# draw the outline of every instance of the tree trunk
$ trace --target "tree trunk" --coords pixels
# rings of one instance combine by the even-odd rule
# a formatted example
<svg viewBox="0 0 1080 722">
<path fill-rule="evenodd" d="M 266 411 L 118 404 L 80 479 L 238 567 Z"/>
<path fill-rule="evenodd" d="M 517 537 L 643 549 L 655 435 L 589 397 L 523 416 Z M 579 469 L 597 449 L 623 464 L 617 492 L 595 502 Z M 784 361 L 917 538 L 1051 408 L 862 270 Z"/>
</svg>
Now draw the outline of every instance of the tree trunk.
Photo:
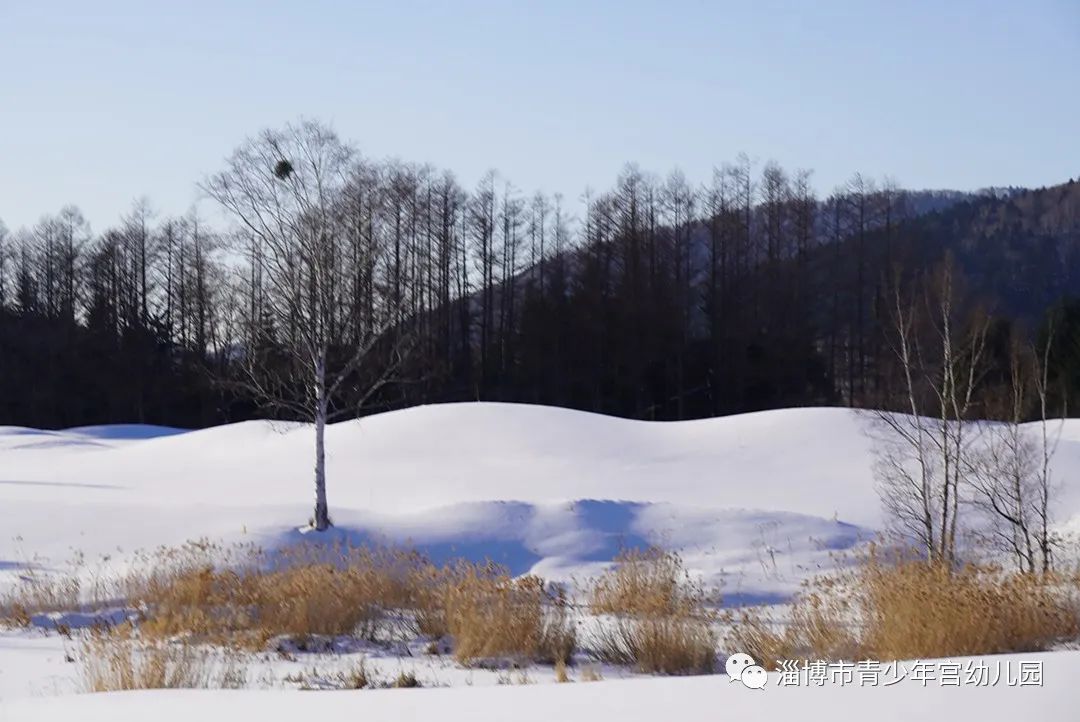
<svg viewBox="0 0 1080 722">
<path fill-rule="evenodd" d="M 315 409 L 315 503 L 313 522 L 313 526 L 316 531 L 325 531 L 330 525 L 326 492 L 325 455 L 325 430 L 327 419 L 328 405 L 325 393 L 325 377 L 323 364 L 321 360 L 316 371 L 317 375 L 316 387 L 317 393 Z"/>
</svg>

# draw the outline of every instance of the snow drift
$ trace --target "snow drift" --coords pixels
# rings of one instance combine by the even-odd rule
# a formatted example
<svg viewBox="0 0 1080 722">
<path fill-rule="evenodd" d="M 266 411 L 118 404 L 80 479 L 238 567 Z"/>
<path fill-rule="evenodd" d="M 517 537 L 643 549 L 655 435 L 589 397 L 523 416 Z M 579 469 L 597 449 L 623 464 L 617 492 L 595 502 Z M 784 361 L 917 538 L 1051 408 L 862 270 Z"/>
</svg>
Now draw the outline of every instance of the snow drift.
<svg viewBox="0 0 1080 722">
<path fill-rule="evenodd" d="M 458 556 L 499 561 L 516 573 L 535 572 L 554 579 L 588 576 L 623 548 L 656 544 L 682 552 L 690 569 L 721 585 L 728 603 L 782 600 L 836 552 L 848 549 L 880 528 L 879 504 L 872 480 L 872 448 L 866 430 L 871 418 L 850 410 L 830 408 L 790 409 L 687 422 L 642 422 L 541 406 L 476 403 L 417 407 L 332 425 L 327 432 L 329 497 L 336 535 L 349 540 L 413 544 L 439 559 Z M 310 512 L 312 431 L 307 425 L 287 423 L 247 422 L 195 431 L 128 425 L 49 431 L 0 426 L 0 585 L 26 565 L 55 566 L 78 551 L 91 561 L 108 555 L 114 564 L 127 553 L 202 537 L 275 546 L 295 541 Z M 1068 421 L 1054 461 L 1063 479 L 1080 470 L 1080 422 Z M 1064 484 L 1058 512 L 1064 522 L 1080 509 L 1078 484 Z"/>
</svg>

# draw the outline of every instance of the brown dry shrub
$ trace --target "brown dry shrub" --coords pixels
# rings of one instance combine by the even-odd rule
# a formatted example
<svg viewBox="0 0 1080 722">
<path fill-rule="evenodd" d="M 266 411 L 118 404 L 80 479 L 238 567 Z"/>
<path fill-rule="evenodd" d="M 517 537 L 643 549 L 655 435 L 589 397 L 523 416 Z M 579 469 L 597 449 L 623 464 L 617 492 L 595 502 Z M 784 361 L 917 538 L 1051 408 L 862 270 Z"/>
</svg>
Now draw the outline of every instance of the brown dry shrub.
<svg viewBox="0 0 1080 722">
<path fill-rule="evenodd" d="M 597 612 L 614 615 L 614 619 L 599 628 L 594 652 L 600 659 L 619 664 L 635 664 L 642 672 L 672 674 L 707 673 L 713 670 L 716 651 L 716 616 L 708 604 L 715 599 L 690 578 L 677 554 L 657 549 L 643 551 L 625 551 L 617 557 L 615 566 L 595 582 L 590 598 L 592 609 Z"/>
<path fill-rule="evenodd" d="M 815 659 L 853 659 L 862 653 L 847 613 L 849 606 L 847 600 L 829 591 L 833 582 L 815 581 L 809 591 L 798 597 L 792 606 L 789 618 L 784 622 L 775 619 L 761 609 L 755 608 L 727 613 L 726 619 L 732 626 L 725 640 L 727 648 L 746 653 L 767 669 L 776 669 L 782 660 Z"/>
<path fill-rule="evenodd" d="M 421 633 L 436 638 L 446 636 L 453 638 L 455 657 L 466 663 L 505 657 L 543 661 L 568 660 L 574 648 L 575 634 L 568 612 L 569 606 L 561 594 L 549 595 L 540 579 L 533 577 L 514 579 L 503 569 L 493 564 L 477 564 L 461 561 L 449 567 L 423 569 L 414 587 L 415 620 Z"/>
<path fill-rule="evenodd" d="M 448 588 L 454 586 L 462 573 L 460 564 L 440 568 L 433 565 L 425 565 L 417 567 L 410 579 L 411 597 L 409 605 L 413 612 L 414 623 L 418 633 L 436 640 L 441 639 L 450 635 L 445 602 Z"/>
<path fill-rule="evenodd" d="M 0 627 L 10 626 L 13 627 L 28 627 L 31 623 L 31 614 L 25 605 L 20 601 L 13 599 L 9 600 L 0 601 Z"/>
<path fill-rule="evenodd" d="M 290 548 L 268 557 L 259 552 L 226 568 L 201 560 L 174 565 L 146 578 L 136 601 L 145 612 L 141 633 L 153 638 L 169 638 L 179 635 L 250 648 L 264 646 L 268 640 L 281 635 L 300 638 L 342 635 L 374 637 L 394 613 L 404 613 L 419 632 L 434 638 L 452 637 L 455 656 L 465 663 L 499 656 L 544 661 L 569 660 L 576 641 L 565 598 L 547 593 L 541 580 L 534 577 L 515 579 L 500 567 L 462 562 L 439 568 L 415 552 L 384 549 L 305 547 Z"/>
<path fill-rule="evenodd" d="M 383 586 L 379 571 L 369 568 L 352 568 L 340 569 L 329 563 L 285 569 L 256 577 L 254 605 L 257 625 L 267 633 L 304 636 L 357 634 L 366 637 L 374 636 L 384 608 Z"/>
<path fill-rule="evenodd" d="M 81 608 L 82 585 L 78 573 L 62 574 L 45 574 L 32 567 L 20 571 L 19 581 L 0 597 L 0 622 L 16 626 L 28 626 L 34 614 L 46 612 L 73 611 Z"/>
<path fill-rule="evenodd" d="M 218 570 L 210 565 L 202 568 L 176 571 L 170 576 L 162 574 L 155 577 L 140 595 L 131 600 L 144 610 L 145 619 L 139 628 L 145 636 L 158 638 L 166 638 L 178 635 L 191 635 L 207 641 L 222 642 L 237 633 L 256 638 L 252 604 L 252 578 L 229 570 Z"/>
<path fill-rule="evenodd" d="M 664 615 L 666 616 L 617 619 L 612 626 L 601 630 L 597 644 L 596 654 L 605 661 L 617 664 L 633 664 L 644 673 L 675 674 L 707 674 L 713 671 L 716 653 L 717 636 L 711 620 L 686 616 Z"/>
<path fill-rule="evenodd" d="M 872 553 L 857 571 L 858 595 L 864 624 L 863 653 L 883 660 L 989 654 L 1045 650 L 1055 643 L 1080 636 L 1080 617 L 1074 599 L 1076 580 L 1053 574 L 1006 573 L 997 568 L 968 565 L 954 571 L 945 565 L 908 560 L 886 563 Z"/>
<path fill-rule="evenodd" d="M 426 563 L 412 553 L 360 548 L 295 547 L 275 553 L 272 557 L 257 553 L 228 569 L 212 563 L 186 564 L 161 572 L 148 579 L 134 601 L 146 610 L 142 631 L 149 636 L 164 637 L 185 634 L 212 641 L 226 641 L 245 646 L 260 646 L 274 636 L 356 635 L 374 637 L 386 610 L 408 606 L 411 602 L 410 581 L 417 567 Z"/>
<path fill-rule="evenodd" d="M 246 674 L 235 656 L 223 655 L 201 649 L 182 640 L 144 639 L 132 625 L 126 623 L 113 628 L 92 630 L 82 641 L 79 654 L 81 681 L 84 689 L 89 692 L 102 692 L 143 689 L 207 688 L 238 688 L 244 686 Z"/>
<path fill-rule="evenodd" d="M 655 548 L 644 550 L 624 550 L 616 556 L 615 565 L 610 571 L 596 580 L 591 591 L 590 602 L 593 613 L 641 616 L 652 616 L 680 613 L 684 606 L 697 600 L 687 598 L 701 593 L 691 584 L 679 555 Z"/>
<path fill-rule="evenodd" d="M 401 671 L 399 674 L 389 686 L 393 688 L 405 689 L 406 688 L 419 688 L 423 686 L 416 676 L 414 671 Z"/>
<path fill-rule="evenodd" d="M 428 570 L 415 596 L 417 620 L 421 632 L 433 636 L 449 635 L 454 640 L 454 656 L 460 662 L 467 664 L 502 658 L 551 662 L 568 661 L 574 649 L 576 637 L 566 601 L 561 594 L 550 595 L 539 577 L 528 576 L 515 579 L 497 565 L 461 562 L 439 570 Z"/>
<path fill-rule="evenodd" d="M 1054 574 L 1021 574 L 987 566 L 965 565 L 958 568 L 917 559 L 909 552 L 880 553 L 873 547 L 850 570 L 812 581 L 794 604 L 787 625 L 768 618 L 759 610 L 744 611 L 735 619 L 727 640 L 729 648 L 748 653 L 766 667 L 773 668 L 784 659 L 852 660 L 863 657 L 884 660 L 931 658 L 1045 650 L 1056 643 L 1080 636 L 1080 612 L 1076 601 L 1077 579 Z"/>
</svg>

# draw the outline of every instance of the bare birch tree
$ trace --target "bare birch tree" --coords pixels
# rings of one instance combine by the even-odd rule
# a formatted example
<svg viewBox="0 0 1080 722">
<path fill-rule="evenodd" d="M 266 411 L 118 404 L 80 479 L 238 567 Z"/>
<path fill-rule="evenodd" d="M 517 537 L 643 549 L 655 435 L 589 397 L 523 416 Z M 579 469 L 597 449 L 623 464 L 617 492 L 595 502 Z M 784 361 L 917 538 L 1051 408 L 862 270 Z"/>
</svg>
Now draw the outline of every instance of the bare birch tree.
<svg viewBox="0 0 1080 722">
<path fill-rule="evenodd" d="M 1051 464 L 1064 425 L 1063 421 L 1067 414 L 1066 399 L 1062 404 L 1061 415 L 1055 431 L 1051 432 L 1048 401 L 1050 390 L 1050 375 L 1051 355 L 1056 332 L 1057 316 L 1051 313 L 1044 342 L 1032 349 L 1032 375 L 1038 413 L 1039 433 L 1037 444 L 1039 455 L 1036 476 L 1036 504 L 1035 508 L 1036 526 L 1035 535 L 1039 551 L 1042 572 L 1048 572 L 1052 565 L 1052 551 L 1057 541 L 1050 528 L 1052 509 L 1052 498 L 1055 487 Z"/>
<path fill-rule="evenodd" d="M 399 307 L 403 299 L 398 289 L 376 282 L 365 288 L 362 299 L 352 292 L 357 278 L 368 279 L 383 250 L 377 236 L 366 238 L 362 253 L 355 253 L 355 230 L 360 219 L 350 218 L 358 177 L 354 149 L 326 127 L 306 120 L 278 131 L 268 130 L 242 144 L 228 160 L 224 170 L 205 181 L 202 188 L 238 222 L 247 238 L 247 256 L 259 267 L 248 275 L 259 278 L 259 316 L 248 320 L 248 335 L 242 355 L 243 383 L 247 390 L 279 410 L 314 424 L 314 466 L 315 500 L 312 527 L 320 531 L 330 527 L 326 487 L 325 428 L 330 421 L 356 412 L 397 370 L 407 347 Z"/>
<path fill-rule="evenodd" d="M 1007 404 L 1003 420 L 990 426 L 981 449 L 971 458 L 972 505 L 986 517 L 983 533 L 991 547 L 1013 556 L 1021 572 L 1033 572 L 1036 567 L 1037 472 L 1038 468 L 1037 447 L 1023 427 L 1024 418 L 1030 402 L 1030 382 L 1028 361 L 1020 344 L 1014 339 L 1010 347 Z"/>
<path fill-rule="evenodd" d="M 876 412 L 877 425 L 875 474 L 882 501 L 892 526 L 924 548 L 928 561 L 950 562 L 955 558 L 961 506 L 960 501 L 972 467 L 969 457 L 979 429 L 969 421 L 978 383 L 983 372 L 988 321 L 984 315 L 975 312 L 966 324 L 960 323 L 952 261 L 947 257 L 918 302 L 916 294 L 906 302 L 896 282 L 892 301 L 893 327 L 890 343 L 900 369 L 905 413 Z"/>
<path fill-rule="evenodd" d="M 1055 487 L 1051 463 L 1061 429 L 1060 423 L 1055 433 L 1051 431 L 1048 415 L 1049 360 L 1053 341 L 1054 320 L 1051 316 L 1045 340 L 1039 345 L 1026 346 L 1015 339 L 1011 345 L 1008 385 L 1008 408 L 1003 421 L 993 425 L 984 444 L 973 460 L 973 487 L 972 504 L 986 515 L 985 535 L 996 548 L 1014 557 L 1021 572 L 1048 572 L 1052 565 L 1052 552 L 1056 542 L 1051 526 L 1052 499 Z M 1037 419 L 1029 425 L 1024 422 L 1033 415 Z"/>
</svg>

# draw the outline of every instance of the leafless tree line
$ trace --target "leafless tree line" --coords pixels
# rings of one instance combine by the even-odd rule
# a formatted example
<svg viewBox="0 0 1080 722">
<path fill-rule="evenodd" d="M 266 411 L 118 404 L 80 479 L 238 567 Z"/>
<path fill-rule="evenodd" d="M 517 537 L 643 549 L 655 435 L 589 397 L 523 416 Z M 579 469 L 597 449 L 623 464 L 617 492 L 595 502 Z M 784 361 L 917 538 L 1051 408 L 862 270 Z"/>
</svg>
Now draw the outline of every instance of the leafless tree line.
<svg viewBox="0 0 1080 722">
<path fill-rule="evenodd" d="M 96 235 L 73 206 L 15 233 L 0 232 L 0 350 L 17 347 L 28 370 L 39 357 L 63 372 L 62 350 L 109 355 L 120 380 L 104 391 L 110 397 L 133 387 L 134 420 L 158 420 L 182 398 L 162 391 L 168 373 L 183 387 L 197 377 L 215 379 L 216 408 L 227 402 L 264 407 L 275 416 L 310 421 L 315 425 L 315 528 L 327 527 L 325 432 L 328 422 L 362 413 L 365 406 L 468 399 L 534 401 L 644 418 L 685 418 L 796 404 L 878 404 L 895 376 L 883 331 L 893 304 L 902 326 L 914 324 L 914 311 L 889 300 L 894 290 L 886 273 L 903 255 L 902 223 L 912 215 L 907 196 L 890 181 L 878 183 L 859 175 L 825 199 L 816 198 L 808 171 L 790 174 L 773 162 L 758 168 L 744 156 L 717 169 L 709 183 L 698 187 L 677 171 L 662 179 L 629 164 L 606 193 L 587 190 L 577 203 L 545 194 L 526 195 L 492 171 L 469 192 L 451 174 L 425 165 L 367 159 L 323 124 L 305 121 L 258 134 L 243 143 L 200 187 L 230 218 L 229 228 L 213 229 L 194 211 L 182 217 L 157 217 L 146 200 L 137 201 L 119 225 Z M 941 469 L 928 464 L 917 480 L 926 487 L 927 545 L 946 556 L 954 548 L 961 489 L 971 475 L 962 462 L 975 377 L 964 372 L 980 345 L 950 341 L 960 332 L 951 324 L 936 330 L 947 373 L 919 380 L 910 407 L 926 413 L 925 385 L 942 424 L 912 432 L 940 450 Z M 62 388 L 50 400 L 59 416 L 68 408 Z M 22 413 L 42 408 L 41 400 L 27 394 Z M 913 359 L 925 352 L 901 339 Z M 939 303 L 936 318 L 952 317 Z"/>
<path fill-rule="evenodd" d="M 339 288 L 337 327 L 355 336 L 373 321 L 375 290 L 389 289 L 399 317 L 420 322 L 426 354 L 482 396 L 519 363 L 526 310 L 540 302 L 537 324 L 551 324 L 550 311 L 575 290 L 596 296 L 606 305 L 626 305 L 639 321 L 662 307 L 672 315 L 679 347 L 666 384 L 673 403 L 665 416 L 686 416 L 693 394 L 687 347 L 701 337 L 711 337 L 714 360 L 734 390 L 751 371 L 749 361 L 724 351 L 764 324 L 774 336 L 792 335 L 814 326 L 806 342 L 822 353 L 830 381 L 843 402 L 856 403 L 870 392 L 876 372 L 872 307 L 881 294 L 880 261 L 869 248 L 842 246 L 839 241 L 893 226 L 907 213 L 903 196 L 890 182 L 878 186 L 860 176 L 822 202 L 815 197 L 806 170 L 790 176 L 776 164 L 767 163 L 758 179 L 747 157 L 718 169 L 710 185 L 695 187 L 677 170 L 662 180 L 629 165 L 609 193 L 585 193 L 575 215 L 561 197 L 525 196 L 490 172 L 470 194 L 449 174 L 424 165 L 369 161 L 351 151 L 337 178 L 348 200 L 339 204 L 337 224 L 351 224 L 347 250 L 357 271 L 348 285 Z M 68 207 L 0 240 L 0 301 L 13 310 L 118 330 L 155 327 L 172 343 L 197 353 L 222 356 L 257 326 L 250 320 L 271 309 L 265 264 L 275 261 L 249 225 L 236 235 L 212 229 L 193 212 L 181 217 L 156 217 L 147 200 L 139 200 L 118 227 L 94 235 L 76 207 Z M 755 403 L 717 385 L 711 388 L 713 413 Z M 806 266 L 832 243 L 828 283 L 811 278 Z M 807 298 L 829 297 L 827 320 L 809 319 Z M 648 416 L 656 400 L 643 399 L 627 411 Z M 593 288 L 581 289 L 580 270 L 591 263 Z"/>
<path fill-rule="evenodd" d="M 895 530 L 922 549 L 928 562 L 955 563 L 961 556 L 961 537 L 1011 556 L 1022 572 L 1049 571 L 1057 541 L 1051 527 L 1055 484 L 1051 463 L 1060 427 L 1050 416 L 1048 401 L 1050 390 L 1049 368 L 1054 336 L 1052 323 L 1043 338 L 1033 343 L 1010 337 L 1006 375 L 999 384 L 987 383 L 986 376 L 991 369 L 988 347 L 992 324 L 990 317 L 966 297 L 950 256 L 935 269 L 908 286 L 896 281 L 890 292 L 891 331 L 886 337 L 898 371 L 895 410 L 874 411 L 875 473 L 886 515 Z"/>
</svg>

